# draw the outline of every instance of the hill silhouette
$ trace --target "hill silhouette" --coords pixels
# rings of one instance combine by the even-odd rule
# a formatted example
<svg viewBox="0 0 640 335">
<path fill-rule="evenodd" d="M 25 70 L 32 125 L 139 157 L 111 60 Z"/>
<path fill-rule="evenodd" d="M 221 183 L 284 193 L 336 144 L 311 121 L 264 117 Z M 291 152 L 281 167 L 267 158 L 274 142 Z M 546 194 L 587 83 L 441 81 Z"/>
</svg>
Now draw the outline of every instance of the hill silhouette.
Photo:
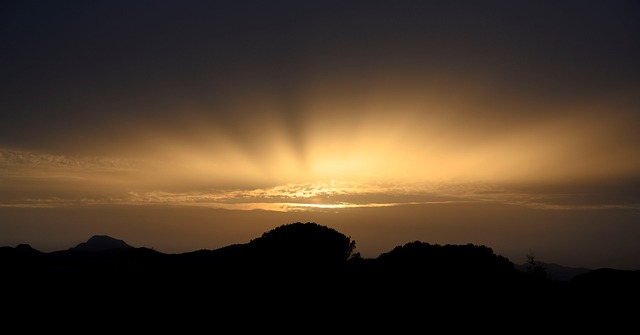
<svg viewBox="0 0 640 335">
<path fill-rule="evenodd" d="M 99 251 L 131 248 L 133 247 L 129 245 L 122 240 L 116 239 L 106 235 L 94 235 L 88 240 L 77 245 L 76 247 L 70 248 L 70 250 L 76 250 Z"/>
<path fill-rule="evenodd" d="M 86 241 L 66 250 L 44 253 L 24 243 L 14 247 L 1 247 L 0 252 L 6 272 L 11 274 L 12 266 L 29 267 L 42 273 L 53 272 L 61 275 L 68 271 L 76 273 L 82 264 L 92 263 L 93 267 L 81 271 L 120 274 L 139 271 L 136 267 L 151 271 L 170 273 L 181 271 L 197 273 L 219 273 L 228 270 L 249 272 L 271 271 L 271 275 L 310 272 L 340 271 L 353 274 L 357 273 L 380 276 L 390 274 L 394 277 L 415 280 L 446 281 L 469 281 L 518 280 L 527 277 L 524 265 L 516 265 L 506 258 L 496 254 L 488 246 L 471 244 L 457 245 L 441 245 L 415 241 L 398 246 L 374 258 L 364 260 L 356 251 L 356 242 L 334 229 L 311 222 L 296 222 L 279 226 L 244 244 L 235 244 L 212 250 L 205 249 L 177 254 L 167 254 L 150 249 L 133 247 L 122 240 L 104 235 L 94 235 Z M 588 282 L 590 277 L 607 278 L 637 271 L 602 269 L 598 271 L 579 268 L 569 281 L 564 278 L 559 282 L 571 281 Z M 557 281 L 546 277 L 547 282 Z M 13 275 L 26 274 L 22 272 Z"/>
<path fill-rule="evenodd" d="M 537 262 L 545 271 L 549 278 L 549 279 L 554 280 L 567 282 L 570 281 L 577 276 L 588 272 L 592 270 L 591 269 L 580 267 L 572 267 L 560 265 L 555 263 Z M 528 271 L 530 264 L 524 263 L 526 264 L 517 264 L 516 268 L 522 271 Z"/>
<path fill-rule="evenodd" d="M 370 318 L 390 321 L 405 318 L 419 318 L 427 309 L 432 317 L 445 317 L 452 311 L 466 317 L 488 313 L 483 305 L 491 303 L 494 312 L 525 319 L 529 313 L 542 313 L 534 307 L 544 302 L 544 315 L 549 318 L 563 317 L 567 308 L 594 312 L 594 297 L 606 298 L 609 291 L 629 299 L 639 298 L 640 271 L 601 269 L 583 273 L 568 281 L 560 281 L 527 273 L 487 246 L 470 244 L 454 245 L 441 245 L 415 241 L 398 246 L 374 258 L 362 258 L 356 251 L 356 242 L 336 230 L 311 222 L 297 222 L 279 226 L 244 244 L 235 244 L 212 250 L 205 249 L 176 254 L 167 254 L 146 248 L 131 247 L 123 241 L 106 236 L 93 237 L 73 248 L 49 253 L 40 252 L 26 245 L 0 248 L 0 259 L 5 287 L 21 288 L 10 292 L 19 301 L 23 298 L 72 301 L 79 306 L 94 304 L 96 299 L 113 299 L 132 302 L 135 296 L 135 306 L 184 313 L 178 306 L 192 306 L 194 299 L 208 304 L 215 303 L 220 314 L 240 309 L 247 313 L 273 313 L 276 305 L 284 313 L 326 313 L 342 318 L 356 310 Z"/>
</svg>

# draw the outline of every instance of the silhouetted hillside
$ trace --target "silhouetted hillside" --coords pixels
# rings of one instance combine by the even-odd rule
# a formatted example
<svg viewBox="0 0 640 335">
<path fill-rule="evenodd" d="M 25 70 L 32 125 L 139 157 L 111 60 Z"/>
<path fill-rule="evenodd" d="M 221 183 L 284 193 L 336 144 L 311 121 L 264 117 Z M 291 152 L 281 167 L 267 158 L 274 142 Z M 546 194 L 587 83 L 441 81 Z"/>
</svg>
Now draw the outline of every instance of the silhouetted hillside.
<svg viewBox="0 0 640 335">
<path fill-rule="evenodd" d="M 16 246 L 15 250 L 21 253 L 26 254 L 35 254 L 33 255 L 41 254 L 42 252 L 33 248 L 28 244 L 20 244 Z"/>
<path fill-rule="evenodd" d="M 413 276 L 439 278 L 450 280 L 458 277 L 480 279 L 487 277 L 496 278 L 514 273 L 514 265 L 506 258 L 494 254 L 491 248 L 471 244 L 461 245 L 435 245 L 419 241 L 415 241 L 396 248 L 386 253 L 381 254 L 377 259 L 380 267 L 385 271 L 396 273 L 407 273 Z"/>
<path fill-rule="evenodd" d="M 246 302 L 254 309 L 269 311 L 279 304 L 285 306 L 290 313 L 302 309 L 318 310 L 322 306 L 332 306 L 332 313 L 347 315 L 355 309 L 374 318 L 414 314 L 416 304 L 437 314 L 451 309 L 468 316 L 479 311 L 478 302 L 493 301 L 502 313 L 511 313 L 520 308 L 524 314 L 534 312 L 535 301 L 545 302 L 548 314 L 561 315 L 566 308 L 585 308 L 594 304 L 589 297 L 602 296 L 602 292 L 615 292 L 628 298 L 639 297 L 640 272 L 600 269 L 581 274 L 567 282 L 533 275 L 519 269 L 508 259 L 495 253 L 487 246 L 470 244 L 458 245 L 441 245 L 415 241 L 398 246 L 374 258 L 361 258 L 356 251 L 356 242 L 336 230 L 310 222 L 304 223 L 297 222 L 277 227 L 246 243 L 230 245 L 214 250 L 200 250 L 176 254 L 166 254 L 151 249 L 131 247 L 123 241 L 107 237 L 95 237 L 77 247 L 49 253 L 40 252 L 26 245 L 0 248 L 0 261 L 4 284 L 17 289 L 7 293 L 52 301 L 72 299 L 80 304 L 92 304 L 87 299 L 93 296 L 126 300 L 135 297 L 149 308 L 167 307 L 168 300 L 187 306 L 193 298 L 231 308 L 247 308 Z"/>
<path fill-rule="evenodd" d="M 116 239 L 109 236 L 103 235 L 93 235 L 88 241 L 80 243 L 75 247 L 69 249 L 74 250 L 99 251 L 108 250 L 120 249 L 133 248 L 122 240 Z"/>
<path fill-rule="evenodd" d="M 627 294 L 636 293 L 640 292 L 640 270 L 633 271 L 612 269 L 608 268 L 600 268 L 575 276 L 570 282 L 574 288 L 591 290 L 600 289 L 612 294 L 626 293 Z"/>
<path fill-rule="evenodd" d="M 249 245 L 257 255 L 279 261 L 285 260 L 289 262 L 312 263 L 338 263 L 347 261 L 355 249 L 355 241 L 333 229 L 310 222 L 306 223 L 299 222 L 280 226 L 265 233 L 260 237 L 250 241 Z"/>
<path fill-rule="evenodd" d="M 545 271 L 549 278 L 549 279 L 554 280 L 565 282 L 571 281 L 575 277 L 582 274 L 589 272 L 591 269 L 579 267 L 569 267 L 553 263 L 537 262 Z M 529 264 L 520 264 L 515 266 L 519 271 L 527 272 L 528 270 Z"/>
</svg>

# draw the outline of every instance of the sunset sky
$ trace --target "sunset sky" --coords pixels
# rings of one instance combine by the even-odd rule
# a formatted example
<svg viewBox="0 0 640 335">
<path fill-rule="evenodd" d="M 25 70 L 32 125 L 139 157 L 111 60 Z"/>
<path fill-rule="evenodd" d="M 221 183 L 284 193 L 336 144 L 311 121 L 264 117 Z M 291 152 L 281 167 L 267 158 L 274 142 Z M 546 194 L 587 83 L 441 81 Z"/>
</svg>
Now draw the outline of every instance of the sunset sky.
<svg viewBox="0 0 640 335">
<path fill-rule="evenodd" d="M 25 243 L 46 252 L 70 248 L 96 234 L 110 235 L 133 245 L 173 253 L 244 243 L 277 226 L 294 222 L 317 222 L 351 237 L 363 257 L 376 257 L 398 245 L 417 240 L 440 244 L 481 243 L 516 263 L 523 263 L 531 249 L 540 261 L 592 268 L 640 269 L 640 1 L 466 1 L 280 1 L 23 1 L 0 2 L 0 247 Z"/>
</svg>

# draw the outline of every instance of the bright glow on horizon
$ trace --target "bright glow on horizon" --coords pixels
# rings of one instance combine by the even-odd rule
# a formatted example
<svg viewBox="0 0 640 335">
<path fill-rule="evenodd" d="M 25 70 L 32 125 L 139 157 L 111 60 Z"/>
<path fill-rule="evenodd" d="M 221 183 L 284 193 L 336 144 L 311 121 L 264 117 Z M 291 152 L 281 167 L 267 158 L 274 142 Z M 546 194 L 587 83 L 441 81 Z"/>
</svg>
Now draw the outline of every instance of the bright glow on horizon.
<svg viewBox="0 0 640 335">
<path fill-rule="evenodd" d="M 227 129 L 206 114 L 186 113 L 181 132 L 150 124 L 142 130 L 123 134 L 111 147 L 107 145 L 93 155 L 68 155 L 5 149 L 0 149 L 0 182 L 4 191 L 0 192 L 0 206 L 70 206 L 94 204 L 146 204 L 176 206 L 200 206 L 238 210 L 268 210 L 277 211 L 330 210 L 450 201 L 496 201 L 548 209 L 572 208 L 576 205 L 560 204 L 539 195 L 525 195 L 502 189 L 505 185 L 535 183 L 547 184 L 596 181 L 632 175 L 640 169 L 640 157 L 634 154 L 635 148 L 615 142 L 613 135 L 622 127 L 621 123 L 590 116 L 589 109 L 573 108 L 577 111 L 518 123 L 494 121 L 488 123 L 476 118 L 468 119 L 468 114 L 440 107 L 426 112 L 421 104 L 378 102 L 374 99 L 371 104 L 355 108 L 311 100 L 303 106 L 304 116 L 293 120 L 278 112 L 277 106 L 250 104 L 244 107 L 263 111 L 253 113 L 254 117 Z M 612 204 L 582 204 L 601 209 Z M 635 208 L 635 203 L 618 205 Z"/>
<path fill-rule="evenodd" d="M 0 100 L 0 246 L 27 243 L 53 250 L 99 233 L 181 252 L 243 242 L 277 225 L 297 221 L 312 221 L 351 235 L 372 257 L 402 242 L 482 243 L 505 252 L 505 256 L 523 257 L 531 247 L 546 261 L 639 268 L 640 204 L 640 46 L 640 8 L 628 1 L 548 3 L 533 1 L 479 6 L 477 2 L 414 1 L 360 2 L 277 2 L 256 6 L 201 1 L 196 4 L 154 2 L 144 7 L 120 1 L 78 6 L 74 4 L 33 6 L 29 1 L 15 1 L 3 8 L 0 38 L 8 47 L 0 52 L 3 94 Z"/>
</svg>

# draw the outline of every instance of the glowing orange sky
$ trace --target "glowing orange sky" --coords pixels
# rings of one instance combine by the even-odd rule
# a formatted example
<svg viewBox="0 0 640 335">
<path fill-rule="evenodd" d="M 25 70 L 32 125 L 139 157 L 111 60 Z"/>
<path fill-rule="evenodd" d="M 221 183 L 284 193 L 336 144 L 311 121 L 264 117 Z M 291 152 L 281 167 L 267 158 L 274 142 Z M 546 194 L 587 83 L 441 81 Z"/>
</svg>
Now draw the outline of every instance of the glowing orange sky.
<svg viewBox="0 0 640 335">
<path fill-rule="evenodd" d="M 0 244 L 32 243 L 37 248 L 54 249 L 88 234 L 109 232 L 129 242 L 148 240 L 151 235 L 161 249 L 172 251 L 218 247 L 252 238 L 275 225 L 298 221 L 317 221 L 347 230 L 369 257 L 408 240 L 485 243 L 518 259 L 533 246 L 548 257 L 574 265 L 640 267 L 631 255 L 640 251 L 640 212 L 639 89 L 638 4 L 629 0 L 606 6 L 595 1 L 450 4 L 446 2 L 315 3 L 224 4 L 214 1 L 209 4 L 151 4 L 143 6 L 115 4 L 9 5 L 4 11 L 0 38 L 13 48 L 2 54 L 3 118 L 0 131 Z M 595 243 L 595 236 L 611 233 L 610 244 Z M 194 221 L 185 226 L 180 216 Z M 157 211 L 172 213 L 164 218 Z"/>
</svg>

